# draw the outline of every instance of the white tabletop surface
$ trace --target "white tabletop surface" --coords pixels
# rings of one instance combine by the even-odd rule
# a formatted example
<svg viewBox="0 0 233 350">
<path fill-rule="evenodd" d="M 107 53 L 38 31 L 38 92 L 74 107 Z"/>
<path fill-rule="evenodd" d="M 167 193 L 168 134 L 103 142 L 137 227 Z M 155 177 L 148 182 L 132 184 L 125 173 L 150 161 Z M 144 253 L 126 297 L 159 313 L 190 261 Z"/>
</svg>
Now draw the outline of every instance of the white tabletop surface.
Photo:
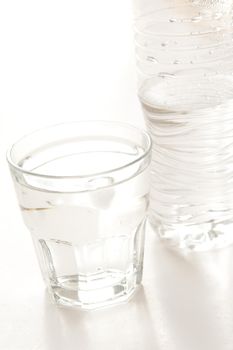
<svg viewBox="0 0 233 350">
<path fill-rule="evenodd" d="M 69 120 L 93 119 L 124 120 L 143 127 L 143 119 L 136 93 L 136 71 L 134 63 L 132 22 L 130 0 L 111 1 L 107 0 L 64 1 L 43 0 L 39 1 L 23 0 L 0 1 L 0 219 L 0 350 L 110 350 L 233 350 L 233 247 L 213 252 L 186 256 L 169 250 L 159 242 L 151 231 L 147 232 L 143 286 L 129 303 L 112 308 L 91 312 L 57 308 L 50 303 L 43 285 L 30 237 L 21 219 L 5 158 L 5 150 L 15 139 L 32 130 L 49 124 Z"/>
</svg>

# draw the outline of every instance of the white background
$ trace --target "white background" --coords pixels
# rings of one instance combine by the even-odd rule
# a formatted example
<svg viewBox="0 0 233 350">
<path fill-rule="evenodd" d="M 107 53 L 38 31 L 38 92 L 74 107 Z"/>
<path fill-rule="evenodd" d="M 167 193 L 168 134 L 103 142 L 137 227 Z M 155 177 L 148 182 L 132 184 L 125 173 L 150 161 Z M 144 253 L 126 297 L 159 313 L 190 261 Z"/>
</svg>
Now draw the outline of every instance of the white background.
<svg viewBox="0 0 233 350">
<path fill-rule="evenodd" d="M 89 0 L 81 1 L 23 0 L 19 1 L 1 0 L 0 6 L 0 197 L 0 350 L 7 350 L 97 350 L 142 350 L 233 350 L 233 247 L 216 252 L 186 257 L 168 250 L 157 242 L 153 233 L 148 232 L 146 246 L 144 286 L 129 304 L 90 313 L 56 308 L 47 298 L 37 264 L 29 234 L 24 227 L 19 212 L 5 158 L 5 152 L 8 146 L 19 137 L 37 128 L 58 122 L 82 119 L 106 119 L 123 120 L 142 126 L 143 120 L 136 94 L 136 72 L 134 59 L 131 0 Z"/>
</svg>

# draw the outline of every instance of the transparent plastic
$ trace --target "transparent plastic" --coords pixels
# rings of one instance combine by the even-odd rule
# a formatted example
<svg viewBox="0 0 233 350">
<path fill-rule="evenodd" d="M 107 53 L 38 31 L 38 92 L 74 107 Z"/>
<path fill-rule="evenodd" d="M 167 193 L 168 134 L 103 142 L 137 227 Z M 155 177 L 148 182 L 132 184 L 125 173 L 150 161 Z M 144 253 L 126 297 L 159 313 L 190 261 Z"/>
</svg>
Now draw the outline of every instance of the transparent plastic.
<svg viewBox="0 0 233 350">
<path fill-rule="evenodd" d="M 233 243 L 233 101 L 233 52 L 232 19 L 232 1 L 208 1 L 199 0 L 175 1 L 135 0 L 135 27 L 136 53 L 139 81 L 139 96 L 143 109 L 147 126 L 153 140 L 152 165 L 152 184 L 151 191 L 150 220 L 158 235 L 174 246 L 194 250 L 204 250 Z"/>
</svg>

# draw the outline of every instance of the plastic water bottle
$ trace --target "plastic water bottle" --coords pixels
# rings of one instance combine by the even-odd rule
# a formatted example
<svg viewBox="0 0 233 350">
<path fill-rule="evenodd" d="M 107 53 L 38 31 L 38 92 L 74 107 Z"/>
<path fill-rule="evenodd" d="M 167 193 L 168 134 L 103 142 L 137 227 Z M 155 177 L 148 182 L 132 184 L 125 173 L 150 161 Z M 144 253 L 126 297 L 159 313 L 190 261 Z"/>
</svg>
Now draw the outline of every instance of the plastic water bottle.
<svg viewBox="0 0 233 350">
<path fill-rule="evenodd" d="M 169 0 L 135 0 L 135 26 L 136 54 L 139 78 L 139 96 L 143 109 L 147 126 L 153 139 L 152 174 L 150 221 L 159 236 L 175 246 L 195 250 L 204 250 L 215 247 L 220 247 L 233 242 L 233 53 L 232 2 L 228 0 L 224 1 L 200 0 L 173 1 Z"/>
</svg>

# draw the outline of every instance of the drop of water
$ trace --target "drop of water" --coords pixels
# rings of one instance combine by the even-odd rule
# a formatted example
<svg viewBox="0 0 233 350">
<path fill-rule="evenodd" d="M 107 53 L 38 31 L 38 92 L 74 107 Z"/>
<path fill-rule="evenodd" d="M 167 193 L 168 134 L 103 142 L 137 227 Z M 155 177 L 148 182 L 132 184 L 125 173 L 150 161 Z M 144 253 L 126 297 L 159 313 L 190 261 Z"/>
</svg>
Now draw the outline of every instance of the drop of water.
<svg viewBox="0 0 233 350">
<path fill-rule="evenodd" d="M 170 18 L 169 21 L 170 22 L 172 23 L 177 22 L 177 19 L 174 18 Z"/>
<path fill-rule="evenodd" d="M 177 65 L 175 64 L 180 64 L 180 61 L 179 60 L 175 60 L 174 59 L 173 64 Z"/>
<path fill-rule="evenodd" d="M 153 56 L 147 56 L 147 61 L 155 63 L 158 63 L 158 60 Z"/>
<path fill-rule="evenodd" d="M 222 30 L 222 27 L 215 27 L 215 31 L 218 32 Z"/>
<path fill-rule="evenodd" d="M 209 50 L 209 55 L 212 55 L 213 54 L 213 50 Z"/>
<path fill-rule="evenodd" d="M 201 19 L 201 17 L 200 16 L 196 16 L 191 18 L 191 22 L 195 23 L 200 21 Z"/>
<path fill-rule="evenodd" d="M 161 45 L 162 47 L 166 47 L 167 45 L 167 43 L 166 42 L 162 42 Z"/>
<path fill-rule="evenodd" d="M 157 75 L 161 78 L 166 78 L 167 77 L 168 78 L 175 77 L 175 74 L 167 72 L 161 72 Z"/>
<path fill-rule="evenodd" d="M 214 19 L 220 19 L 223 15 L 224 14 L 220 12 L 216 12 L 214 15 Z"/>
</svg>

